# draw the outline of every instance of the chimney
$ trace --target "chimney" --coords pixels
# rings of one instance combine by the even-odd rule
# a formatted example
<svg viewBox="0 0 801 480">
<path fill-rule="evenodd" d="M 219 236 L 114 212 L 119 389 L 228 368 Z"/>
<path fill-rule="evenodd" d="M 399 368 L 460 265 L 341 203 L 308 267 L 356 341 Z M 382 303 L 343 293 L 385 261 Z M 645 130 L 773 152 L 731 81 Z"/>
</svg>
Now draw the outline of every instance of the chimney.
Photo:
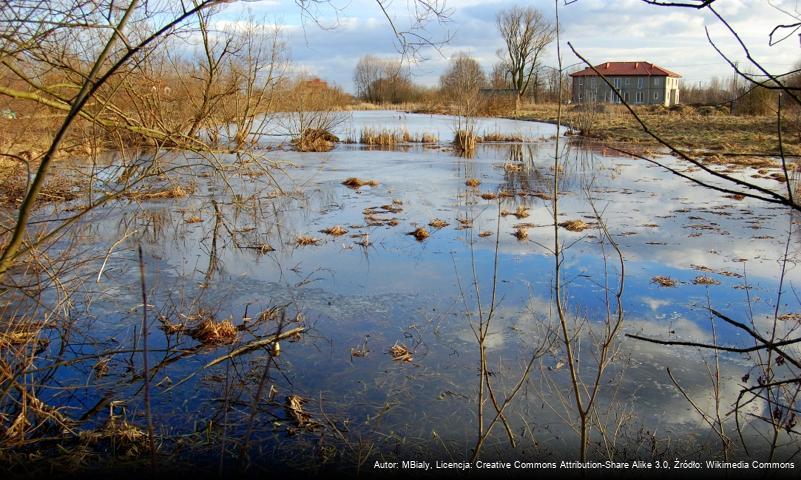
<svg viewBox="0 0 801 480">
<path fill-rule="evenodd" d="M 635 71 L 638 67 L 639 65 L 639 62 L 635 62 Z"/>
<path fill-rule="evenodd" d="M 607 69 L 609 68 L 610 64 L 608 61 L 607 63 L 606 63 L 604 68 Z"/>
</svg>

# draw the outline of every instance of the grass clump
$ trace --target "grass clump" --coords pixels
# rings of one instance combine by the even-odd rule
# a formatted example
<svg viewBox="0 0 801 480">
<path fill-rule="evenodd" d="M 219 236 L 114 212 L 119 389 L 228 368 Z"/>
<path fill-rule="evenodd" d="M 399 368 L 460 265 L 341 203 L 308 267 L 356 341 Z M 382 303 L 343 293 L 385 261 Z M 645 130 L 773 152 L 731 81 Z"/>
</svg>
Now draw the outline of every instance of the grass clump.
<svg viewBox="0 0 801 480">
<path fill-rule="evenodd" d="M 677 281 L 671 278 L 666 276 L 659 275 L 652 278 L 651 283 L 654 283 L 662 287 L 675 287 L 678 283 Z"/>
<path fill-rule="evenodd" d="M 478 187 L 481 183 L 480 179 L 475 178 L 471 178 L 467 180 L 466 179 L 465 185 L 473 188 Z"/>
<path fill-rule="evenodd" d="M 329 235 L 336 236 L 340 236 L 348 233 L 348 230 L 339 225 L 334 225 L 336 226 L 331 227 L 321 230 L 321 232 Z"/>
<path fill-rule="evenodd" d="M 442 228 L 446 227 L 450 224 L 445 221 L 441 219 L 438 218 L 434 218 L 428 225 L 431 227 L 439 229 Z"/>
<path fill-rule="evenodd" d="M 713 278 L 706 276 L 698 276 L 693 279 L 693 284 L 700 285 L 720 285 L 721 282 Z"/>
<path fill-rule="evenodd" d="M 471 130 L 460 129 L 456 133 L 454 137 L 453 144 L 459 151 L 464 152 L 472 152 L 474 151 L 479 140 L 476 134 Z"/>
<path fill-rule="evenodd" d="M 218 322 L 211 318 L 206 318 L 196 327 L 189 332 L 192 338 L 204 344 L 209 345 L 230 344 L 237 340 L 237 329 L 230 320 L 225 320 Z"/>
<path fill-rule="evenodd" d="M 430 233 L 423 227 L 419 227 L 413 231 L 408 233 L 410 235 L 414 236 L 418 241 L 422 241 L 429 237 Z"/>
<path fill-rule="evenodd" d="M 336 143 L 340 141 L 338 137 L 327 130 L 321 129 L 307 128 L 297 137 L 292 140 L 292 144 L 295 149 L 301 152 L 327 152 L 331 150 L 335 147 Z"/>
<path fill-rule="evenodd" d="M 526 240 L 528 237 L 528 230 L 525 226 L 520 226 L 515 229 L 515 230 L 513 234 L 518 240 Z"/>
<path fill-rule="evenodd" d="M 403 344 L 396 343 L 390 348 L 389 352 L 392 357 L 394 361 L 411 362 L 413 359 L 413 355 L 411 351 Z"/>
<path fill-rule="evenodd" d="M 317 245 L 320 241 L 319 239 L 306 235 L 301 235 L 296 238 L 296 243 L 298 246 L 302 246 Z"/>
<path fill-rule="evenodd" d="M 357 177 L 350 177 L 341 183 L 350 188 L 357 189 L 363 186 L 368 186 L 375 187 L 381 183 L 376 180 L 367 180 L 361 179 Z"/>
<path fill-rule="evenodd" d="M 569 231 L 576 232 L 580 232 L 590 227 L 589 225 L 581 219 L 577 219 L 575 220 L 571 220 L 560 223 L 558 225 L 564 228 Z"/>
</svg>

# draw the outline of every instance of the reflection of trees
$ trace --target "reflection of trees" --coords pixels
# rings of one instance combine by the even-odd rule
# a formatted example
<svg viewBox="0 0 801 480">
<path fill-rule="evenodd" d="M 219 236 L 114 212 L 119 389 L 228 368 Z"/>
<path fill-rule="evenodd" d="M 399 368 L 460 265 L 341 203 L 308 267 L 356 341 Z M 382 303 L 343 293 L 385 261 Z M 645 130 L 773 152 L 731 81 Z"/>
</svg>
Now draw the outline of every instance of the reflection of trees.
<svg viewBox="0 0 801 480">
<path fill-rule="evenodd" d="M 518 197 L 523 205 L 529 206 L 534 203 L 533 197 L 544 198 L 552 188 L 554 167 L 550 162 L 552 158 L 552 152 L 540 151 L 538 143 L 515 143 L 507 145 L 497 145 L 496 147 L 504 150 L 506 161 L 503 165 L 503 182 L 500 189 Z M 580 183 L 581 171 L 577 166 L 585 163 L 581 160 L 586 158 L 589 153 L 578 150 L 575 155 L 565 155 L 565 159 L 560 165 L 560 191 L 574 191 Z"/>
</svg>

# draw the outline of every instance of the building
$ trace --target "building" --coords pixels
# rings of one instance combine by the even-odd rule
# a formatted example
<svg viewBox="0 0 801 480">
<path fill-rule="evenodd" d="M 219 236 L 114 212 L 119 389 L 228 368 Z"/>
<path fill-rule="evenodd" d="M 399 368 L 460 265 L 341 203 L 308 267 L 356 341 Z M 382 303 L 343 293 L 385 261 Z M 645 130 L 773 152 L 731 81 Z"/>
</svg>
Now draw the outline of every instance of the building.
<svg viewBox="0 0 801 480">
<path fill-rule="evenodd" d="M 681 76 L 671 71 L 648 62 L 607 62 L 594 67 L 597 73 L 593 69 L 588 67 L 572 74 L 572 103 L 593 103 L 597 102 L 618 103 L 622 101 L 631 104 L 655 104 L 667 106 L 679 104 L 679 80 Z M 613 90 L 598 74 L 602 74 L 613 86 Z"/>
</svg>

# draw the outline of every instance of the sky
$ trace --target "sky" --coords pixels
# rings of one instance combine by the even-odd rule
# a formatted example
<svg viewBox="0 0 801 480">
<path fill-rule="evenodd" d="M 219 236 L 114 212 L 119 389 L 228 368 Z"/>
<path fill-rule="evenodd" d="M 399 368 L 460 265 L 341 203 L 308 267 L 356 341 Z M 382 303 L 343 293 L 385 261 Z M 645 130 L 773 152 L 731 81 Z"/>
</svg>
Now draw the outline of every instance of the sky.
<svg viewBox="0 0 801 480">
<path fill-rule="evenodd" d="M 559 0 L 563 65 L 574 65 L 581 62 L 569 49 L 568 42 L 594 65 L 608 61 L 648 61 L 682 74 L 684 84 L 704 83 L 714 76 L 725 77 L 731 75 L 732 69 L 710 44 L 706 30 L 714 43 L 731 58 L 745 65 L 747 61 L 735 37 L 711 13 L 694 9 L 650 6 L 641 0 L 576 0 L 566 5 Z M 294 70 L 320 77 L 353 93 L 353 70 L 360 57 L 367 54 L 396 59 L 400 58 L 398 43 L 391 26 L 376 0 L 306 0 L 310 7 L 306 12 L 294 0 L 265 0 L 261 1 L 241 1 L 227 5 L 217 17 L 217 25 L 221 28 L 247 16 L 261 22 L 280 25 L 284 38 L 288 42 Z M 448 14 L 445 22 L 430 21 L 414 32 L 435 43 L 448 40 L 438 48 L 421 48 L 411 67 L 414 81 L 426 85 L 436 85 L 451 56 L 458 52 L 465 52 L 479 61 L 487 72 L 498 59 L 497 51 L 504 46 L 494 21 L 498 12 L 516 5 L 536 7 L 553 21 L 555 9 L 554 0 L 508 1 L 504 0 L 439 0 Z M 753 57 L 773 73 L 788 71 L 801 59 L 798 31 L 773 46 L 769 46 L 769 34 L 776 25 L 801 22 L 801 0 L 717 0 L 714 5 L 722 17 L 726 19 L 749 48 Z M 388 0 L 387 10 L 397 29 L 406 30 L 413 26 L 413 8 L 419 0 Z M 545 65 L 557 65 L 556 43 L 547 50 Z"/>
</svg>

